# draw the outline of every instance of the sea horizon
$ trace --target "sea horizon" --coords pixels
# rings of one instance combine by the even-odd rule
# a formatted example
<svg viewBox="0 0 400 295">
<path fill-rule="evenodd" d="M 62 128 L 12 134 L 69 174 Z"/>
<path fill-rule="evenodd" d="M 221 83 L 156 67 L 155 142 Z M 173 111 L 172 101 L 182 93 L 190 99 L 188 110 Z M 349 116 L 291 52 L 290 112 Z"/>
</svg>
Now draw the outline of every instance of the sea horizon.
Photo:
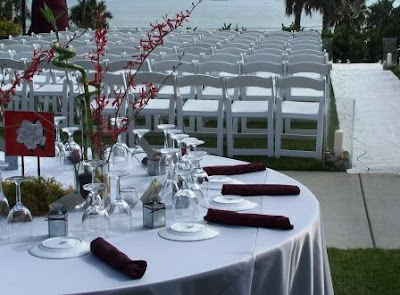
<svg viewBox="0 0 400 295">
<path fill-rule="evenodd" d="M 285 0 L 253 0 L 249 1 L 243 0 L 204 0 L 195 10 L 192 14 L 188 22 L 184 23 L 184 28 L 219 28 L 231 24 L 232 29 L 236 27 L 249 29 L 254 28 L 273 30 L 280 30 L 282 25 L 289 26 L 294 22 L 294 16 L 287 16 L 285 13 Z M 130 29 L 143 28 L 148 28 L 149 24 L 161 19 L 163 15 L 173 16 L 174 14 L 191 8 L 192 0 L 152 0 L 148 1 L 128 0 L 105 0 L 108 10 L 113 14 L 113 18 L 109 22 L 111 28 L 126 28 Z M 322 15 L 318 12 L 312 12 L 311 16 L 307 16 L 303 13 L 301 20 L 301 26 L 308 30 L 322 30 Z M 79 2 L 76 0 L 67 0 L 67 4 L 70 9 Z M 367 0 L 367 6 L 378 1 L 376 0 Z M 30 7 L 31 1 L 27 1 Z M 400 0 L 395 1 L 400 4 Z"/>
</svg>

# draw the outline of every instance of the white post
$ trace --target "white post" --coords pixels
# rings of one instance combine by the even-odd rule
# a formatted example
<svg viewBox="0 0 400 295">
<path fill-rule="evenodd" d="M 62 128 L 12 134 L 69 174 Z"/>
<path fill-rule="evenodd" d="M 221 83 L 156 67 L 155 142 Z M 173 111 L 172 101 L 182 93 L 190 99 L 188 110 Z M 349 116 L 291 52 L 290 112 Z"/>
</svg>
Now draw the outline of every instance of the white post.
<svg viewBox="0 0 400 295">
<path fill-rule="evenodd" d="M 336 156 L 340 156 L 343 150 L 343 131 L 340 129 L 339 129 L 335 131 L 334 140 L 334 153 Z"/>
<path fill-rule="evenodd" d="M 391 67 L 392 65 L 392 55 L 391 53 L 387 53 L 386 63 L 387 67 Z"/>
</svg>

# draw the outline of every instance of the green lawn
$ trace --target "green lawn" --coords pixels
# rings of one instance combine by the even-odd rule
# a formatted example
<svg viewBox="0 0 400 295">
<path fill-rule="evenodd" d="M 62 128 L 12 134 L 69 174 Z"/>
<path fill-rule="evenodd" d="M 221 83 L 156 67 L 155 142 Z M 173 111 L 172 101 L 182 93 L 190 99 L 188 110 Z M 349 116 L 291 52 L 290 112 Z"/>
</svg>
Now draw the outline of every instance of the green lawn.
<svg viewBox="0 0 400 295">
<path fill-rule="evenodd" d="M 345 250 L 341 250 L 334 248 L 329 248 L 328 253 L 334 289 L 336 295 L 391 295 L 400 294 L 400 282 L 399 278 L 400 266 L 400 250 L 367 249 Z"/>
</svg>

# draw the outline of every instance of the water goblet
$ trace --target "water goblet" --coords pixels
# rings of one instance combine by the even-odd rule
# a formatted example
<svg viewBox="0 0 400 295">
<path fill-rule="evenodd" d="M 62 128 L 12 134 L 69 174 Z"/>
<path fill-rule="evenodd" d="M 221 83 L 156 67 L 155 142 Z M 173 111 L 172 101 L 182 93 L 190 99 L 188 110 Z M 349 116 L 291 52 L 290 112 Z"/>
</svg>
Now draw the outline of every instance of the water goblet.
<svg viewBox="0 0 400 295">
<path fill-rule="evenodd" d="M 128 155 L 129 149 L 127 145 L 127 144 L 122 141 L 122 135 L 118 134 L 117 142 L 112 146 L 111 150 L 111 154 L 113 158 L 124 158 Z M 114 126 L 119 129 L 126 118 L 120 117 L 116 117 L 118 118 L 111 118 L 111 121 L 112 125 L 116 125 Z"/>
<path fill-rule="evenodd" d="M 173 139 L 173 137 L 174 135 L 182 133 L 182 130 L 173 128 L 172 129 L 168 129 L 167 131 L 167 135 L 168 147 L 172 147 L 173 148 L 175 147 L 175 143 Z"/>
<path fill-rule="evenodd" d="M 120 188 L 120 194 L 122 199 L 125 200 L 131 209 L 132 210 L 137 205 L 139 200 L 139 196 L 135 188 L 133 187 L 123 187 L 125 188 Z"/>
<path fill-rule="evenodd" d="M 180 176 L 180 178 L 182 183 L 180 188 L 173 197 L 172 204 L 173 218 L 175 222 L 184 223 L 194 223 L 199 221 L 200 201 L 197 194 L 190 188 L 191 171 L 190 168 L 182 168 L 175 172 Z"/>
<path fill-rule="evenodd" d="M 161 199 L 164 203 L 167 210 L 172 209 L 172 199 L 175 194 L 178 190 L 179 189 L 177 184 L 174 179 L 174 167 L 173 156 L 180 151 L 176 148 L 163 148 L 159 151 L 166 156 L 166 164 L 168 167 L 165 181 L 161 190 L 160 195 Z"/>
<path fill-rule="evenodd" d="M 179 159 L 184 155 L 186 154 L 186 147 L 183 146 L 183 139 L 190 137 L 190 135 L 181 133 L 179 134 L 174 134 L 172 138 L 176 141 L 176 145 L 178 149 L 179 147 L 178 159 Z"/>
<path fill-rule="evenodd" d="M 27 207 L 23 205 L 21 198 L 21 183 L 25 181 L 29 180 L 29 178 L 24 176 L 13 176 L 6 179 L 13 182 L 14 182 L 16 186 L 16 203 L 11 209 L 8 215 L 7 219 L 9 234 L 9 240 L 12 242 L 24 242 L 30 240 L 32 237 L 32 223 L 33 219 L 30 211 Z"/>
<path fill-rule="evenodd" d="M 140 141 L 144 135 L 150 131 L 149 129 L 134 129 L 133 132 L 138 138 L 138 142 L 140 142 Z"/>
<path fill-rule="evenodd" d="M 123 233 L 130 232 L 132 227 L 132 220 L 131 211 L 129 206 L 127 202 L 122 198 L 120 186 L 120 178 L 129 174 L 126 170 L 120 170 L 112 172 L 116 179 L 116 197 L 107 209 L 109 213 L 110 219 L 110 231 L 114 234 L 119 234 Z"/>
<path fill-rule="evenodd" d="M 55 153 L 57 158 L 62 159 L 65 155 L 65 146 L 62 141 L 61 139 L 60 130 L 59 124 L 64 120 L 67 118 L 64 116 L 55 116 L 54 118 L 55 134 L 56 132 L 55 143 Z"/>
<path fill-rule="evenodd" d="M 8 200 L 4 194 L 2 185 L 1 170 L 0 171 L 0 239 L 7 236 L 7 218 L 10 211 Z M 0 169 L 2 168 L 6 168 L 8 165 L 8 163 L 4 161 L 0 161 Z"/>
<path fill-rule="evenodd" d="M 82 218 L 82 233 L 85 239 L 90 241 L 98 237 L 107 237 L 109 230 L 109 215 L 107 211 L 104 207 L 99 192 L 107 187 L 104 183 L 90 183 L 83 186 L 85 190 L 89 191 L 89 196 L 90 200 L 88 206 L 84 212 Z"/>
<path fill-rule="evenodd" d="M 82 153 L 82 151 L 80 147 L 75 141 L 73 137 L 74 133 L 80 129 L 77 127 L 65 127 L 61 129 L 64 132 L 68 134 L 68 139 L 66 145 L 65 143 L 65 147 L 66 157 L 70 158 L 71 156 L 75 156 L 75 153 L 81 155 Z"/>
<path fill-rule="evenodd" d="M 164 135 L 164 148 L 168 148 L 169 147 L 168 144 L 167 130 L 170 129 L 174 128 L 176 126 L 173 124 L 161 124 L 157 125 L 157 128 L 163 131 Z"/>
</svg>

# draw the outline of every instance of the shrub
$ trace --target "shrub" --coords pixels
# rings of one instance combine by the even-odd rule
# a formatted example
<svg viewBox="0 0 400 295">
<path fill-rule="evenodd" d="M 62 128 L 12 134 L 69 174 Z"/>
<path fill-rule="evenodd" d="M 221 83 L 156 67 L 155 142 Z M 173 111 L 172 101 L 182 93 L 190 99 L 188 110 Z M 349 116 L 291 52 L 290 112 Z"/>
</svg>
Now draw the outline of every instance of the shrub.
<svg viewBox="0 0 400 295">
<path fill-rule="evenodd" d="M 22 31 L 20 25 L 10 20 L 4 19 L 0 19 L 0 36 L 18 35 L 21 34 Z"/>
</svg>

